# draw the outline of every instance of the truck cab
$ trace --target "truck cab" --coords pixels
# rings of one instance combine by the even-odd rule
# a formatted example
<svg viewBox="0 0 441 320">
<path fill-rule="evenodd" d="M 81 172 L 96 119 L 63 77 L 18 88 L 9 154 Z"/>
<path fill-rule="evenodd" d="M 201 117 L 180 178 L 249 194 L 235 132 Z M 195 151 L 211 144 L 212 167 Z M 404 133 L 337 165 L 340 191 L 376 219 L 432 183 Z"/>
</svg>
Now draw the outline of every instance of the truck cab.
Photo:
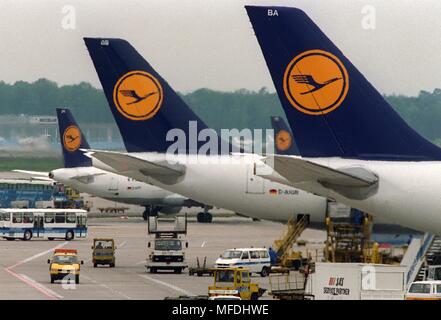
<svg viewBox="0 0 441 320">
<path fill-rule="evenodd" d="M 115 267 L 115 252 L 116 248 L 115 243 L 113 239 L 103 238 L 95 238 L 93 243 L 92 250 L 93 250 L 92 255 L 92 261 L 95 268 L 99 265 L 108 265 L 112 268 Z"/>
<path fill-rule="evenodd" d="M 187 230 L 187 221 L 186 217 L 176 217 L 174 228 L 160 229 L 158 227 L 157 217 L 149 217 L 148 222 L 148 230 L 150 235 L 155 238 L 148 242 L 148 247 L 149 249 L 146 266 L 148 272 L 155 273 L 159 270 L 170 270 L 176 273 L 182 273 L 183 270 L 188 267 L 185 257 L 185 250 L 188 246 L 188 242 L 185 241 L 185 237 Z"/>
</svg>

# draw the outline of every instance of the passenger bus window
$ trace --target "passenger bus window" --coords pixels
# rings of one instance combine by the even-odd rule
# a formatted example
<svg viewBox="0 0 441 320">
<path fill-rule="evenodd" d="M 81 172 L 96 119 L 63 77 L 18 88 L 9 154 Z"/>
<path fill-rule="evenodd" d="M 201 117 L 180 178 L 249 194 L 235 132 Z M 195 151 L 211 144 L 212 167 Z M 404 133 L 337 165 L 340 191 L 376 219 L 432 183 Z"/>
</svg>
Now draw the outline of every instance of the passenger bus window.
<svg viewBox="0 0 441 320">
<path fill-rule="evenodd" d="M 4 221 L 10 221 L 11 215 L 9 212 L 6 212 L 2 215 L 4 215 Z"/>
<path fill-rule="evenodd" d="M 87 218 L 86 216 L 82 216 L 78 215 L 77 218 L 77 226 L 80 227 L 84 227 L 86 226 Z"/>
<path fill-rule="evenodd" d="M 249 259 L 249 255 L 248 251 L 244 251 L 242 255 L 242 259 Z"/>
<path fill-rule="evenodd" d="M 250 282 L 249 273 L 247 272 L 242 272 L 242 282 L 244 283 L 248 283 Z"/>
<path fill-rule="evenodd" d="M 76 219 L 76 217 L 75 213 L 67 213 L 66 220 L 67 223 L 75 223 Z"/>
<path fill-rule="evenodd" d="M 0 221 L 5 221 L 5 213 L 0 213 Z"/>
<path fill-rule="evenodd" d="M 264 259 L 264 258 L 268 258 L 269 256 L 267 251 L 261 251 L 260 253 L 260 257 Z"/>
<path fill-rule="evenodd" d="M 65 213 L 63 212 L 61 213 L 56 213 L 55 218 L 55 223 L 65 223 L 66 221 Z"/>
<path fill-rule="evenodd" d="M 19 213 L 15 212 L 14 214 L 13 212 L 13 223 L 22 223 L 23 221 L 23 213 Z"/>
<path fill-rule="evenodd" d="M 437 285 L 436 286 L 436 293 L 439 293 L 437 294 L 441 293 L 441 285 L 439 284 Z"/>
<path fill-rule="evenodd" d="M 44 220 L 46 224 L 50 223 L 54 223 L 55 215 L 54 213 L 45 213 L 45 218 Z"/>
<path fill-rule="evenodd" d="M 24 213 L 23 219 L 23 223 L 33 223 L 34 219 L 34 215 L 33 213 L 27 212 L 28 213 Z"/>
</svg>

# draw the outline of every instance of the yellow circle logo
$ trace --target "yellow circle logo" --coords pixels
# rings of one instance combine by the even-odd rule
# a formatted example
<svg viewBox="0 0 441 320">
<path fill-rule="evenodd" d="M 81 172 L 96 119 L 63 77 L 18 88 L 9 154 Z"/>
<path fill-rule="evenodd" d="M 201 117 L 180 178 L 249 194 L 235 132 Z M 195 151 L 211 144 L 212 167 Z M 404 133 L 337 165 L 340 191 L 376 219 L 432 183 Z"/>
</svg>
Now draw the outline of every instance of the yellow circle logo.
<svg viewBox="0 0 441 320">
<path fill-rule="evenodd" d="M 72 152 L 75 151 L 79 149 L 81 145 L 81 133 L 78 127 L 74 126 L 68 126 L 64 132 L 63 137 L 63 142 L 64 146 L 67 150 Z"/>
<path fill-rule="evenodd" d="M 118 111 L 125 117 L 132 120 L 146 120 L 154 116 L 159 110 L 162 104 L 163 98 L 163 93 L 162 88 L 158 80 L 149 73 L 142 71 L 132 71 L 127 73 L 118 80 L 114 88 L 113 99 Z"/>
<path fill-rule="evenodd" d="M 281 151 L 285 151 L 289 149 L 291 147 L 292 143 L 292 138 L 291 134 L 287 131 L 286 130 L 282 130 L 278 132 L 275 139 L 277 149 Z"/>
<path fill-rule="evenodd" d="M 348 92 L 349 84 L 349 80 L 347 71 L 342 62 L 335 56 L 328 52 L 320 50 L 309 50 L 295 57 L 289 64 L 284 75 L 283 86 L 285 94 L 290 103 L 298 110 L 309 115 L 321 115 L 329 113 L 339 107 L 344 100 Z"/>
</svg>

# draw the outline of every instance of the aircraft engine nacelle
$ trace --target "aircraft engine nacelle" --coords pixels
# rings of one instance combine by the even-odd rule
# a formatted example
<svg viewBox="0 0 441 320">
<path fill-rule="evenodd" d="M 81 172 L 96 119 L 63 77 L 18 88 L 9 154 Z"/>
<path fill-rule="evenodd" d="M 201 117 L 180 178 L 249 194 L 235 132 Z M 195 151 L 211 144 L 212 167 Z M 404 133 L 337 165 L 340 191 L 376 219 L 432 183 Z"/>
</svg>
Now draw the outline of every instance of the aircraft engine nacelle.
<svg viewBox="0 0 441 320">
<path fill-rule="evenodd" d="M 179 213 L 179 212 L 182 208 L 182 206 L 165 206 L 160 208 L 159 212 L 165 214 L 175 214 Z"/>
</svg>

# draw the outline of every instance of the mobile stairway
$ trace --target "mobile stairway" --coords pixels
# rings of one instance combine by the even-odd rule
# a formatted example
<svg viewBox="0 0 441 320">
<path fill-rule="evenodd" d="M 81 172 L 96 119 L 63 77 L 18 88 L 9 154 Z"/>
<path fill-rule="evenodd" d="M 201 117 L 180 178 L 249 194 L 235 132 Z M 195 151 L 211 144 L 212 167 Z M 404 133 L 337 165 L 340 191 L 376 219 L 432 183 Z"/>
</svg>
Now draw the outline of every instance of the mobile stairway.
<svg viewBox="0 0 441 320">
<path fill-rule="evenodd" d="M 414 238 L 410 244 L 405 255 L 400 265 L 404 265 L 408 266 L 407 279 L 407 284 L 409 285 L 415 281 L 422 281 L 429 278 L 433 278 L 436 273 L 436 269 L 441 269 L 441 237 L 426 233 L 420 238 Z"/>
</svg>

